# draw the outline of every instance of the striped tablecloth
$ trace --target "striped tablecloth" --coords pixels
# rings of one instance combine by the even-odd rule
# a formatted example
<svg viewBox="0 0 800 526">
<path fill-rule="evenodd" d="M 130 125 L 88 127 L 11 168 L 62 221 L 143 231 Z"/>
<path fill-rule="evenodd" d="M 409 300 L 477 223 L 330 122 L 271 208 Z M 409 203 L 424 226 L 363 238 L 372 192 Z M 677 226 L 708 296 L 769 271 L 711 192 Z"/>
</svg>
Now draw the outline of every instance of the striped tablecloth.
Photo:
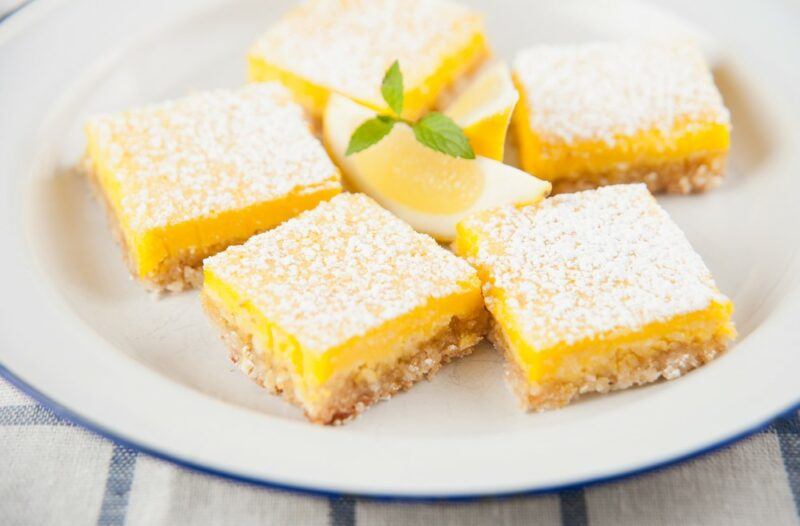
<svg viewBox="0 0 800 526">
<path fill-rule="evenodd" d="M 59 418 L 0 379 L 0 525 L 170 525 L 376 525 L 548 525 L 799 525 L 800 517 L 800 412 L 780 419 L 764 431 L 723 450 L 671 468 L 622 481 L 554 494 L 452 503 L 408 503 L 300 495 L 229 481 L 189 471 L 115 444 Z"/>
</svg>

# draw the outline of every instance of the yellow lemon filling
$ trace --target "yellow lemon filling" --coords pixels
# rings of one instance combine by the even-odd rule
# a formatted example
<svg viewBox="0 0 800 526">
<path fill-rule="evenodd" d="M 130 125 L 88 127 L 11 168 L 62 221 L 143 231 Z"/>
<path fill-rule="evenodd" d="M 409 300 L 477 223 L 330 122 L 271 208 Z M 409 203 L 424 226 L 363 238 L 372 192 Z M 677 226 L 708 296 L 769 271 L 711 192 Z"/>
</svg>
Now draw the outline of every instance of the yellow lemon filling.
<svg viewBox="0 0 800 526">
<path fill-rule="evenodd" d="M 310 349 L 301 345 L 296 337 L 290 334 L 264 315 L 259 308 L 248 299 L 247 294 L 222 280 L 207 267 L 204 271 L 204 292 L 209 295 L 233 317 L 240 328 L 252 335 L 256 348 L 272 354 L 272 361 L 288 365 L 294 383 L 306 402 L 312 402 L 318 397 L 325 395 L 324 384 L 336 375 L 349 373 L 359 366 L 366 366 L 362 374 L 369 374 L 370 366 L 382 362 L 394 362 L 404 350 L 428 339 L 447 326 L 453 317 L 467 317 L 481 307 L 483 301 L 480 290 L 480 284 L 477 278 L 461 283 L 461 291 L 444 297 L 432 298 L 424 305 L 390 320 L 362 334 L 328 349 Z"/>
<path fill-rule="evenodd" d="M 94 173 L 109 205 L 113 210 L 123 236 L 130 260 L 138 276 L 146 279 L 160 274 L 183 259 L 189 258 L 196 262 L 230 244 L 242 242 L 254 234 L 275 226 L 304 210 L 312 208 L 321 201 L 328 199 L 342 191 L 337 185 L 323 184 L 317 188 L 311 187 L 300 188 L 278 199 L 258 203 L 244 208 L 224 211 L 211 215 L 147 230 L 138 230 L 131 227 L 130 219 L 122 202 L 126 194 L 136 189 L 127 188 L 125 193 L 90 128 L 87 132 L 88 138 L 88 156 L 92 161 Z M 125 169 L 124 164 L 115 169 Z"/>
<path fill-rule="evenodd" d="M 271 230 L 204 260 L 203 300 L 213 319 L 221 326 L 243 372 L 304 408 L 310 420 L 327 424 L 348 417 L 432 374 L 451 359 L 464 354 L 484 335 L 487 321 L 478 275 L 470 265 L 438 245 L 432 238 L 420 234 L 365 195 L 343 193 Z"/>
<path fill-rule="evenodd" d="M 562 381 L 580 380 L 585 371 L 597 369 L 601 361 L 622 359 L 616 350 L 632 348 L 640 358 L 657 355 L 670 343 L 682 343 L 687 344 L 735 337 L 735 329 L 731 321 L 733 306 L 731 301 L 711 301 L 705 309 L 674 316 L 665 320 L 651 323 L 639 328 L 621 328 L 569 343 L 563 340 L 554 345 L 542 348 L 530 344 L 523 325 L 518 322 L 510 305 L 515 303 L 503 289 L 492 285 L 487 300 L 487 306 L 509 342 L 515 360 L 531 382 L 536 382 L 544 378 L 552 378 L 556 375 Z M 463 222 L 457 226 L 457 236 L 453 248 L 456 253 L 472 261 L 476 258 L 487 234 L 480 229 Z M 491 269 L 485 265 L 476 265 L 481 282 L 492 283 Z M 573 378 L 563 377 L 564 372 L 574 372 Z"/>
<path fill-rule="evenodd" d="M 466 218 L 458 225 L 454 251 L 472 263 L 482 281 L 486 304 L 495 321 L 493 336 L 514 367 L 516 387 L 526 407 L 540 409 L 562 406 L 583 393 L 655 381 L 658 377 L 673 378 L 715 357 L 735 336 L 732 301 L 719 292 L 707 268 L 678 228 L 642 184 L 606 186 L 597 190 L 561 194 L 532 206 L 495 208 Z"/>
<path fill-rule="evenodd" d="M 403 117 L 414 120 L 435 106 L 437 99 L 454 81 L 474 68 L 490 54 L 485 35 L 478 33 L 473 36 L 467 45 L 444 57 L 436 70 L 419 83 L 405 86 Z M 261 55 L 251 52 L 248 56 L 248 77 L 250 81 L 261 82 L 273 80 L 280 81 L 293 92 L 296 101 L 301 104 L 315 117 L 321 117 L 331 94 L 338 91 L 334 88 L 316 83 L 295 73 L 288 69 L 271 63 Z M 377 111 L 389 111 L 383 99 L 365 99 L 351 93 L 341 92 L 341 94 Z"/>
<path fill-rule="evenodd" d="M 519 146 L 521 164 L 523 169 L 541 178 L 552 181 L 560 178 L 584 176 L 593 173 L 603 173 L 617 168 L 621 165 L 633 165 L 655 166 L 659 164 L 689 158 L 695 155 L 706 155 L 726 152 L 730 144 L 730 130 L 728 125 L 717 122 L 702 122 L 682 120 L 675 123 L 671 130 L 665 132 L 657 128 L 641 131 L 632 135 L 617 135 L 612 142 L 596 140 L 568 143 L 561 141 L 550 141 L 538 134 L 529 125 L 532 108 L 523 94 L 514 117 L 514 124 Z"/>
<path fill-rule="evenodd" d="M 503 329 L 515 359 L 530 382 L 538 382 L 544 378 L 579 383 L 584 380 L 585 372 L 600 369 L 616 369 L 616 367 L 606 367 L 610 361 L 618 362 L 625 359 L 626 352 L 632 353 L 639 359 L 655 356 L 663 352 L 668 346 L 676 344 L 689 344 L 734 338 L 735 330 L 730 320 L 734 305 L 730 302 L 713 302 L 705 309 L 675 316 L 667 320 L 651 323 L 638 329 L 621 329 L 584 339 L 571 344 L 564 341 L 547 348 L 536 348 L 527 342 L 523 329 L 515 321 L 513 314 L 507 304 L 501 300 L 496 302 L 491 310 L 497 322 Z"/>
<path fill-rule="evenodd" d="M 525 170 L 551 181 L 597 184 L 646 178 L 688 178 L 695 174 L 680 172 L 680 165 L 706 164 L 725 157 L 730 141 L 730 117 L 703 54 L 689 42 L 604 42 L 557 46 L 535 46 L 519 53 L 515 59 L 512 78 L 520 93 L 520 103 L 514 117 L 522 164 Z M 725 166 L 707 166 L 705 177 L 721 177 Z M 652 180 L 647 184 L 657 190 L 671 188 L 665 183 Z M 686 182 L 704 190 L 707 182 L 699 180 Z"/>
<path fill-rule="evenodd" d="M 126 251 L 132 272 L 146 283 L 162 288 L 181 283 L 186 270 L 199 266 L 203 258 L 270 228 L 342 191 L 339 172 L 311 130 L 302 108 L 292 100 L 292 93 L 279 83 L 259 83 L 235 89 L 200 92 L 188 96 L 115 113 L 97 115 L 88 120 L 85 129 L 92 179 L 113 217 Z"/>
</svg>

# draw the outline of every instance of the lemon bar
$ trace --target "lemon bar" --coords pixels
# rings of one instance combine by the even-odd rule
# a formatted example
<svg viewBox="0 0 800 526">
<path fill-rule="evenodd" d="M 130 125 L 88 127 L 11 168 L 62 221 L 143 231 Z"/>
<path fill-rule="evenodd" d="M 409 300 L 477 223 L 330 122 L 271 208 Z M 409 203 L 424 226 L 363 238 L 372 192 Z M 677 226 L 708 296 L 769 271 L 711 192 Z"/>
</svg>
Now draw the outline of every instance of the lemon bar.
<svg viewBox="0 0 800 526">
<path fill-rule="evenodd" d="M 559 46 L 539 46 L 521 52 L 514 61 L 513 76 L 522 97 L 513 121 L 522 165 L 525 170 L 553 183 L 555 192 L 575 191 L 610 184 L 644 182 L 652 192 L 688 193 L 704 191 L 720 184 L 724 175 L 730 139 L 730 118 L 707 65 L 698 50 L 689 43 L 640 43 L 626 42 Z"/>
<path fill-rule="evenodd" d="M 317 139 L 313 136 L 302 108 L 293 101 L 290 93 L 279 83 L 267 83 L 234 90 L 199 93 L 185 98 L 119 113 L 99 115 L 89 120 L 85 129 L 88 141 L 89 174 L 96 192 L 105 204 L 133 275 L 153 290 L 178 290 L 197 283 L 202 276 L 198 269 L 204 258 L 279 223 L 341 192 L 340 174 Z"/>
<path fill-rule="evenodd" d="M 329 95 L 335 92 L 380 111 L 388 109 L 380 91 L 383 75 L 395 60 L 399 60 L 404 79 L 404 117 L 414 119 L 433 106 L 439 96 L 461 76 L 476 67 L 489 54 L 482 17 L 475 12 L 444 0 L 312 0 L 293 9 L 263 34 L 250 49 L 248 56 L 249 79 L 257 81 L 278 80 L 286 84 L 313 116 L 321 117 Z"/>
<path fill-rule="evenodd" d="M 363 194 L 342 194 L 239 246 L 232 247 L 204 261 L 203 305 L 220 328 L 235 363 L 258 383 L 301 407 L 310 421 L 323 424 L 338 423 L 354 416 L 370 405 L 407 388 L 420 379 L 432 376 L 445 362 L 468 353 L 488 330 L 488 313 L 484 310 L 480 282 L 474 269 L 426 235 L 418 233 Z"/>
<path fill-rule="evenodd" d="M 494 318 L 490 338 L 505 353 L 511 386 L 527 410 L 542 410 L 561 407 L 584 393 L 616 390 L 664 379 L 673 379 L 721 354 L 735 335 L 731 301 L 719 292 L 708 269 L 677 226 L 651 196 L 644 184 L 629 184 L 560 195 L 523 208 L 504 207 L 472 216 L 459 224 L 455 250 L 474 264 L 483 280 L 487 307 Z"/>
</svg>

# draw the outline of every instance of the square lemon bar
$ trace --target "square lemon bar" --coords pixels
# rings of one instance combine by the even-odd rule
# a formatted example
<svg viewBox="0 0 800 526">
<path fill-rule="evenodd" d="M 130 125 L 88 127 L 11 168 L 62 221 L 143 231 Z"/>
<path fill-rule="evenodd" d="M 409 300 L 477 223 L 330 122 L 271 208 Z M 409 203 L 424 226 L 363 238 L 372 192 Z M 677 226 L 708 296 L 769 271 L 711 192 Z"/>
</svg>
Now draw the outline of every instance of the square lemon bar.
<svg viewBox="0 0 800 526">
<path fill-rule="evenodd" d="M 514 121 L 522 168 L 553 183 L 555 192 L 574 191 L 610 184 L 643 182 L 654 192 L 686 193 L 704 191 L 719 185 L 724 175 L 730 139 L 729 115 L 707 65 L 698 50 L 688 43 L 636 43 L 629 42 L 558 46 L 538 46 L 522 52 L 514 60 L 513 75 L 521 96 Z"/>
<path fill-rule="evenodd" d="M 89 175 L 97 194 L 105 204 L 132 273 L 150 289 L 178 290 L 199 282 L 201 260 L 233 244 L 242 242 L 254 234 L 269 228 L 341 192 L 340 175 L 320 143 L 312 134 L 302 108 L 292 101 L 291 93 L 278 83 L 266 83 L 229 91 L 213 91 L 120 113 L 100 115 L 87 121 Z"/>
<path fill-rule="evenodd" d="M 202 299 L 207 312 L 221 329 L 233 361 L 256 382 L 301 407 L 310 421 L 324 424 L 337 423 L 353 417 L 372 404 L 410 387 L 415 381 L 432 376 L 445 362 L 471 352 L 471 347 L 481 340 L 488 328 L 488 313 L 484 310 L 480 281 L 474 269 L 430 238 L 415 231 L 363 194 L 342 194 L 272 230 L 205 260 Z"/>
<path fill-rule="evenodd" d="M 542 410 L 562 407 L 585 392 L 604 392 L 652 382 L 660 378 L 673 379 L 721 354 L 736 334 L 731 321 L 732 302 L 719 292 L 710 273 L 680 230 L 641 183 L 560 195 L 524 208 L 505 207 L 471 216 L 459 224 L 455 250 L 475 264 L 483 281 L 486 304 L 494 319 L 490 338 L 506 354 L 509 382 L 527 410 Z"/>
<path fill-rule="evenodd" d="M 251 47 L 248 57 L 250 80 L 279 80 L 288 85 L 298 99 L 314 116 L 321 116 L 330 94 L 336 92 L 377 110 L 387 110 L 380 89 L 384 74 L 395 60 L 399 61 L 404 78 L 405 97 L 404 116 L 415 119 L 435 104 L 438 97 L 460 77 L 476 67 L 489 53 L 482 17 L 475 12 L 444 0 L 312 0 L 293 9 L 263 34 Z"/>
</svg>

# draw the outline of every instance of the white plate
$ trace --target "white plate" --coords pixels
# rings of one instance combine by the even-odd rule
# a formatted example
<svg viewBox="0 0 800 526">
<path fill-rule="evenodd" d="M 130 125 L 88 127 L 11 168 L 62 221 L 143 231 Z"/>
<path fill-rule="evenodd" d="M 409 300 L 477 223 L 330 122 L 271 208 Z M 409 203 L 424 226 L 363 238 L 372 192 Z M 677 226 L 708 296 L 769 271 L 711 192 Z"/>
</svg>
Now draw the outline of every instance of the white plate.
<svg viewBox="0 0 800 526">
<path fill-rule="evenodd" d="M 209 471 L 260 482 L 315 491 L 418 497 L 467 496 L 543 490 L 620 476 L 681 459 L 748 433 L 800 400 L 800 278 L 798 220 L 800 129 L 797 8 L 777 3 L 685 2 L 671 7 L 692 23 L 634 2 L 484 2 L 492 38 L 503 56 L 530 43 L 645 36 L 696 36 L 708 52 L 735 122 L 733 171 L 723 187 L 704 196 L 661 198 L 713 271 L 721 288 L 735 299 L 740 338 L 729 354 L 680 380 L 602 397 L 591 397 L 561 411 L 532 416 L 519 411 L 502 378 L 500 357 L 488 347 L 444 370 L 439 377 L 371 410 L 346 427 L 324 428 L 307 424 L 296 409 L 261 391 L 228 363 L 225 349 L 202 314 L 194 291 L 155 301 L 130 281 L 98 205 L 91 200 L 85 182 L 70 171 L 84 147 L 80 125 L 89 113 L 133 105 L 208 87 L 237 85 L 244 79 L 244 52 L 252 38 L 286 7 L 284 2 L 257 1 L 221 4 L 213 1 L 67 2 L 37 0 L 0 26 L 0 291 L 0 357 L 4 375 L 66 415 L 97 431 L 154 454 Z"/>
</svg>

